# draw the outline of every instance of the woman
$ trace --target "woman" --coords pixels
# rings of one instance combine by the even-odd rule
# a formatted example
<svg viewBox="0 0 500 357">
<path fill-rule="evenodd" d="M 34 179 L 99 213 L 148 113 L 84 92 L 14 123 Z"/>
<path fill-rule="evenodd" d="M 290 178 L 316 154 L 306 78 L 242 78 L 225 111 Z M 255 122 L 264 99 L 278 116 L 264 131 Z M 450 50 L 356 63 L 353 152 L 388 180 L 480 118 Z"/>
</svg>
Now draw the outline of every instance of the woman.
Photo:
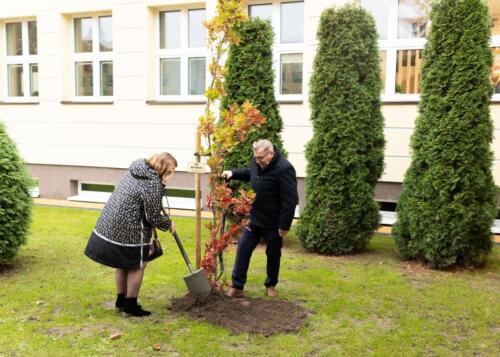
<svg viewBox="0 0 500 357">
<path fill-rule="evenodd" d="M 136 303 L 142 281 L 149 251 L 150 241 L 153 227 L 166 231 L 174 232 L 174 225 L 169 217 L 161 214 L 162 208 L 162 199 L 165 185 L 177 166 L 177 162 L 171 154 L 164 152 L 153 156 L 147 160 L 141 159 L 134 161 L 104 207 L 88 242 L 85 253 L 90 259 L 107 266 L 116 268 L 116 276 L 117 297 L 115 305 L 117 311 L 122 311 L 129 315 L 141 317 L 151 315 L 149 311 L 144 310 Z"/>
</svg>

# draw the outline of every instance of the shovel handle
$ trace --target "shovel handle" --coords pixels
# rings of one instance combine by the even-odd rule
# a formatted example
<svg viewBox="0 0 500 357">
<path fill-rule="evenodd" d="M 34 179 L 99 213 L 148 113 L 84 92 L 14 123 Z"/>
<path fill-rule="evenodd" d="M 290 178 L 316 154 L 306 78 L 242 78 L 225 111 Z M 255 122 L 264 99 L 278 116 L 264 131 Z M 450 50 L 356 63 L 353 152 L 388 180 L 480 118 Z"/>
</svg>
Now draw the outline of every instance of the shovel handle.
<svg viewBox="0 0 500 357">
<path fill-rule="evenodd" d="M 193 273 L 193 269 L 190 261 L 185 251 L 178 235 L 176 231 L 175 232 L 174 230 L 173 235 L 186 264 L 191 274 Z"/>
</svg>

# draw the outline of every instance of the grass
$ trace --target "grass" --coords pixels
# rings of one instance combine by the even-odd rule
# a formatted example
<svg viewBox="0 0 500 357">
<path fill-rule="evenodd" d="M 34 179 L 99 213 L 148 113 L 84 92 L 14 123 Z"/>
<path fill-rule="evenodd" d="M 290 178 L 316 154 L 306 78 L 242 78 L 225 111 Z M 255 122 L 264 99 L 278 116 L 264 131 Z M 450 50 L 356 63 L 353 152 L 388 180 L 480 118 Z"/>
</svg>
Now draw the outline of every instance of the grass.
<svg viewBox="0 0 500 357">
<path fill-rule="evenodd" d="M 373 239 L 367 252 L 356 256 L 329 257 L 310 254 L 302 250 L 293 236 L 287 237 L 283 254 L 279 288 L 282 299 L 297 302 L 314 311 L 307 326 L 297 334 L 266 337 L 259 335 L 232 335 L 225 329 L 171 314 L 166 306 L 170 298 L 186 293 L 182 277 L 188 272 L 173 240 L 164 232 L 160 238 L 167 253 L 147 268 L 140 299 L 144 307 L 153 311 L 152 317 L 145 319 L 125 319 L 113 311 L 114 295 L 113 270 L 90 261 L 82 253 L 99 212 L 85 210 L 35 207 L 29 243 L 23 248 L 14 266 L 0 271 L 0 356 L 152 356 L 157 355 L 180 356 L 323 356 L 346 355 L 404 356 L 437 355 L 490 356 L 499 354 L 500 346 L 500 247 L 496 246 L 487 266 L 481 270 L 433 271 L 414 263 L 400 262 L 395 255 L 393 241 L 388 237 L 378 236 Z M 265 275 L 265 255 L 262 247 L 258 247 L 252 260 L 246 292 L 253 297 L 263 297 L 263 283 Z M 194 251 L 194 228 L 192 219 L 178 218 L 175 223 L 189 253 Z M 226 257 L 230 269 L 234 260 L 234 246 Z M 114 333 L 121 333 L 121 338 L 114 340 L 108 338 Z M 160 352 L 152 349 L 157 343 L 161 346 Z"/>
</svg>

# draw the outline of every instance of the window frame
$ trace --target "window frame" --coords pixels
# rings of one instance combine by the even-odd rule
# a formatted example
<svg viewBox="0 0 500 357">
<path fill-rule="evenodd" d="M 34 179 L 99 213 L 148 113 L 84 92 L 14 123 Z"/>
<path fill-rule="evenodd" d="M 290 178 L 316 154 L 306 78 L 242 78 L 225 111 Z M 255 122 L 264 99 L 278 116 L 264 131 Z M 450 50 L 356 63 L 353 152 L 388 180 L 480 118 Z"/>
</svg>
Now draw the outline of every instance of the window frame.
<svg viewBox="0 0 500 357">
<path fill-rule="evenodd" d="M 4 34 L 4 39 L 5 43 L 3 55 L 2 72 L 4 80 L 3 82 L 4 96 L 6 102 L 28 102 L 39 101 L 40 89 L 38 86 L 38 96 L 31 96 L 31 80 L 30 65 L 37 64 L 39 73 L 38 28 L 38 23 L 36 18 L 25 18 L 23 19 L 11 19 L 4 21 L 2 25 Z M 8 40 L 7 25 L 11 23 L 21 23 L 22 45 L 22 55 L 11 56 L 7 55 L 8 47 L 7 43 Z M 22 65 L 23 71 L 23 96 L 9 96 L 9 79 L 8 66 L 11 65 Z M 29 37 L 28 22 L 33 22 L 37 22 L 37 54 L 33 55 L 29 54 Z"/>
<path fill-rule="evenodd" d="M 305 96 L 304 89 L 305 85 L 304 66 L 304 38 L 306 33 L 305 30 L 305 2 L 302 0 L 284 0 L 280 1 L 274 0 L 254 0 L 252 1 L 248 1 L 246 9 L 249 16 L 250 14 L 250 7 L 254 5 L 271 5 L 272 7 L 271 24 L 274 30 L 273 53 L 273 69 L 275 74 L 274 87 L 276 99 L 281 102 L 288 102 L 303 101 Z M 302 42 L 292 43 L 281 43 L 281 4 L 286 3 L 296 3 L 298 2 L 302 2 L 304 7 L 304 19 L 302 24 L 303 28 L 303 37 Z M 281 94 L 281 54 L 302 54 L 302 94 Z"/>
<path fill-rule="evenodd" d="M 71 100 L 75 102 L 84 102 L 88 101 L 99 102 L 104 102 L 113 101 L 114 97 L 115 89 L 114 63 L 113 56 L 115 48 L 113 33 L 113 26 L 111 37 L 113 40 L 113 51 L 100 51 L 100 44 L 99 17 L 111 17 L 113 22 L 113 17 L 112 13 L 107 13 L 87 14 L 80 14 L 72 16 L 71 21 L 71 57 L 71 68 L 70 72 L 71 78 Z M 75 31 L 75 19 L 92 18 L 92 52 L 76 52 Z M 93 96 L 78 96 L 76 86 L 77 82 L 76 75 L 76 64 L 82 62 L 92 62 Z M 113 95 L 109 96 L 100 95 L 101 91 L 101 62 L 109 62 L 113 63 Z"/>
<path fill-rule="evenodd" d="M 396 77 L 397 55 L 398 51 L 409 50 L 424 50 L 427 38 L 403 39 L 398 39 L 398 20 L 399 0 L 390 0 L 388 7 L 387 30 L 386 39 L 378 38 L 379 52 L 386 51 L 386 64 L 385 89 L 381 96 L 382 102 L 418 102 L 420 99 L 420 94 L 412 94 L 396 93 Z M 430 18 L 426 24 L 430 27 Z"/>
<path fill-rule="evenodd" d="M 396 74 L 397 52 L 404 50 L 423 50 L 427 42 L 427 38 L 409 39 L 397 39 L 398 23 L 399 0 L 391 0 L 388 6 L 389 12 L 387 19 L 387 39 L 378 39 L 379 48 L 379 52 L 386 51 L 386 65 L 385 90 L 381 95 L 382 102 L 420 102 L 420 94 L 404 94 L 396 93 Z M 490 48 L 500 47 L 500 34 L 498 35 L 492 35 L 490 39 Z M 496 101 L 500 101 L 500 93 L 492 94 L 492 100 Z M 431 27 L 431 22 L 429 17 L 427 26 Z M 361 0 L 358 0 L 360 5 Z"/>
<path fill-rule="evenodd" d="M 191 6 L 160 8 L 156 13 L 155 20 L 155 46 L 155 79 L 154 83 L 155 87 L 154 94 L 158 101 L 173 102 L 205 102 L 205 98 L 204 93 L 199 95 L 189 95 L 189 59 L 203 57 L 205 60 L 205 79 L 204 92 L 206 89 L 208 79 L 209 81 L 208 62 L 209 57 L 207 53 L 206 42 L 205 36 L 205 46 L 201 47 L 189 47 L 189 11 L 194 10 L 205 10 L 205 19 L 207 16 L 207 9 L 194 4 Z M 160 48 L 160 21 L 162 12 L 180 12 L 180 48 Z M 179 59 L 180 63 L 180 94 L 170 95 L 161 95 L 161 67 L 160 62 L 164 59 Z"/>
</svg>

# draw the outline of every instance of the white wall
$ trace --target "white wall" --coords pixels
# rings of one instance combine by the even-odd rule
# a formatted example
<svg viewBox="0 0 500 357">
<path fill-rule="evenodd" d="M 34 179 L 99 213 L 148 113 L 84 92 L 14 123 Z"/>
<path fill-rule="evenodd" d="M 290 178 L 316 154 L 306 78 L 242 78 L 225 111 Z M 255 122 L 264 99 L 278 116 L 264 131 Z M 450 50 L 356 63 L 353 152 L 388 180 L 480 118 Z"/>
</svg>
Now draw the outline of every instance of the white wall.
<svg viewBox="0 0 500 357">
<path fill-rule="evenodd" d="M 76 0 L 19 0 L 0 2 L 0 67 L 5 47 L 4 20 L 37 18 L 38 24 L 39 76 L 40 99 L 38 105 L 0 105 L 0 121 L 4 122 L 27 163 L 124 168 L 135 158 L 144 157 L 161 150 L 169 150 L 179 159 L 179 169 L 183 171 L 194 152 L 194 135 L 198 117 L 203 113 L 203 104 L 163 105 L 147 105 L 146 100 L 154 100 L 155 72 L 155 17 L 159 9 L 171 9 L 189 4 L 204 5 L 205 2 L 185 0 Z M 61 104 L 62 100 L 71 100 L 72 85 L 71 76 L 71 17 L 78 14 L 110 13 L 113 17 L 114 104 L 85 105 Z M 283 135 L 287 151 L 300 176 L 305 176 L 304 146 L 312 135 L 307 96 L 309 78 L 316 49 L 316 32 L 321 12 L 326 6 L 343 3 L 343 0 L 331 1 L 305 0 L 304 61 L 303 104 L 282 104 L 280 110 L 285 123 Z M 405 171 L 410 162 L 409 141 L 417 112 L 416 104 L 391 104 L 383 107 L 386 125 L 386 169 L 381 181 L 401 182 Z M 494 172 L 497 184 L 500 184 L 500 141 L 494 139 L 495 159 Z M 497 134 L 500 129 L 500 105 L 492 105 L 492 113 Z M 208 0 L 207 14 L 213 13 L 216 0 Z M 0 102 L 6 94 L 0 91 Z M 0 78 L 3 87 L 6 78 Z"/>
</svg>

